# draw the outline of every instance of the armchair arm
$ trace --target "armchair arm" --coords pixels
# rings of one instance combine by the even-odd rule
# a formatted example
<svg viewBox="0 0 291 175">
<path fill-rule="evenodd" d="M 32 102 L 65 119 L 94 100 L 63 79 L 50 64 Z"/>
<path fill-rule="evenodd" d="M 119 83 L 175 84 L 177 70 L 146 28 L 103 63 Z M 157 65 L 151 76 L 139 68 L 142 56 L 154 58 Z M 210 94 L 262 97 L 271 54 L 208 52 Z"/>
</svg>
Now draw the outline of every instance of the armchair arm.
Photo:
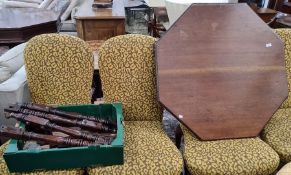
<svg viewBox="0 0 291 175">
<path fill-rule="evenodd" d="M 26 74 L 24 66 L 22 66 L 11 78 L 7 80 L 0 84 L 0 124 L 14 125 L 17 121 L 10 120 L 6 120 L 4 117 L 3 109 L 7 107 L 11 104 L 19 102 L 26 102 L 30 101 L 30 97 L 26 79 Z"/>
</svg>

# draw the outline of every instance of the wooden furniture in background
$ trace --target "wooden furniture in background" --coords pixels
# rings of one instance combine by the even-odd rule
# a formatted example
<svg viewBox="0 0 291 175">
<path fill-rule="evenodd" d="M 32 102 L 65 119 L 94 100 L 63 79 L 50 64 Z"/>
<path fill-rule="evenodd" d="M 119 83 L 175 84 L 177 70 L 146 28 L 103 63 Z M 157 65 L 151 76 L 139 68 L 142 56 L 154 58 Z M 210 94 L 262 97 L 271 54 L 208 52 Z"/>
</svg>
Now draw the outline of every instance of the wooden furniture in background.
<svg viewBox="0 0 291 175">
<path fill-rule="evenodd" d="M 156 44 L 157 74 L 159 100 L 176 118 L 191 130 L 200 138 L 204 140 L 215 140 L 219 139 L 253 137 L 257 136 L 287 96 L 288 93 L 283 48 L 283 43 L 255 13 L 245 4 L 234 4 L 204 5 L 196 4 L 191 6 L 166 33 Z"/>
<path fill-rule="evenodd" d="M 165 7 L 154 7 L 153 10 L 153 18 L 148 21 L 148 30 L 149 34 L 153 36 L 154 37 L 161 37 L 160 32 L 165 32 L 166 30 L 165 26 L 161 23 L 166 22 L 168 22 L 169 21 L 166 9 Z"/>
<path fill-rule="evenodd" d="M 291 14 L 291 1 L 289 0 L 285 2 L 283 2 L 282 8 L 282 12 L 286 13 Z"/>
<path fill-rule="evenodd" d="M 271 9 L 277 11 L 277 13 L 271 21 L 270 23 L 269 21 L 269 26 L 273 28 L 290 28 L 291 26 L 291 3 L 290 1 L 286 2 L 285 0 L 269 0 L 268 5 L 268 9 Z"/>
<path fill-rule="evenodd" d="M 79 37 L 86 41 L 93 40 L 105 40 L 114 36 L 119 35 L 125 34 L 125 14 L 123 1 L 119 0 L 114 0 L 113 3 L 112 8 L 92 8 L 93 0 L 86 0 L 81 6 L 77 13 L 75 17 L 77 26 L 77 32 Z"/>
<path fill-rule="evenodd" d="M 274 18 L 277 13 L 277 11 L 272 9 L 266 8 L 258 8 L 256 11 L 256 12 L 261 19 L 265 22 L 267 23 L 271 22 L 273 18 Z"/>
<path fill-rule="evenodd" d="M 0 8 L 0 44 L 17 44 L 25 42 L 34 36 L 45 33 L 52 33 L 57 32 L 58 28 L 59 20 L 59 14 L 53 11 L 48 10 L 44 9 L 32 8 Z"/>
</svg>

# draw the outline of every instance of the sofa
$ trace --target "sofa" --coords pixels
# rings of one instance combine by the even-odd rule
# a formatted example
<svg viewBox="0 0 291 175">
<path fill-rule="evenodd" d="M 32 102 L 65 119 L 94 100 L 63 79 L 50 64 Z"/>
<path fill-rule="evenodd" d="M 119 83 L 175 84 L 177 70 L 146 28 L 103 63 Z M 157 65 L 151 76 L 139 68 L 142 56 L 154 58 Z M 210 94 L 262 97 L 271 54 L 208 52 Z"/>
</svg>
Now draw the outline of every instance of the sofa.
<svg viewBox="0 0 291 175">
<path fill-rule="evenodd" d="M 23 43 L 11 49 L 5 53 L 0 57 L 0 126 L 1 124 L 12 126 L 16 124 L 16 120 L 11 119 L 7 120 L 4 116 L 4 111 L 3 109 L 7 107 L 11 104 L 30 101 L 30 97 L 26 79 L 26 74 L 24 64 L 23 51 L 25 47 L 26 43 Z M 0 140 L 1 142 L 1 137 Z M 2 140 L 3 142 L 3 137 Z"/>
</svg>

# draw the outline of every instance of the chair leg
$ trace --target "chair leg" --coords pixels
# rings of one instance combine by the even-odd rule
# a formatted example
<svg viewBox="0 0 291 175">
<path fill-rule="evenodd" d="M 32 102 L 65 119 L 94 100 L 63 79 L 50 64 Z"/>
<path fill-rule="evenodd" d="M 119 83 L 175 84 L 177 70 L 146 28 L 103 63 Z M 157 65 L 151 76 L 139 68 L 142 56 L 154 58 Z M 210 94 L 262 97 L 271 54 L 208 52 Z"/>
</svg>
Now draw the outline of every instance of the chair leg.
<svg viewBox="0 0 291 175">
<path fill-rule="evenodd" d="M 179 123 L 177 127 L 176 126 L 175 135 L 175 143 L 177 148 L 180 149 L 181 143 L 181 139 L 183 135 L 182 129 L 181 128 Z"/>
</svg>

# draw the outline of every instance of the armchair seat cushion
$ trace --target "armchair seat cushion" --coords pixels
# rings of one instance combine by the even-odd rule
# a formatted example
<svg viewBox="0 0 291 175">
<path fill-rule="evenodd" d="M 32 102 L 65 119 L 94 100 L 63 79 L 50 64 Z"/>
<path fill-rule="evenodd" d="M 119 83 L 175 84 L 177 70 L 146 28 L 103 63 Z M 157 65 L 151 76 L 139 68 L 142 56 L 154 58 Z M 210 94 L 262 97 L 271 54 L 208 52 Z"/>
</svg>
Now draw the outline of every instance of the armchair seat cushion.
<svg viewBox="0 0 291 175">
<path fill-rule="evenodd" d="M 81 175 L 83 174 L 83 170 L 81 169 L 71 169 L 69 170 L 59 170 L 47 171 L 41 170 L 43 171 L 38 171 L 27 173 L 20 173 L 23 175 Z M 3 175 L 10 175 L 8 168 L 3 157 L 4 152 L 8 144 L 8 142 L 7 142 L 1 146 L 0 149 L 0 174 Z M 10 173 L 13 174 L 15 173 Z"/>
<path fill-rule="evenodd" d="M 144 174 L 161 174 L 165 175 L 169 174 L 174 175 L 180 175 L 182 171 L 182 167 L 183 163 L 182 157 L 179 151 L 172 142 L 166 135 L 162 128 L 162 123 L 159 121 L 125 121 L 125 136 L 124 159 L 124 165 L 119 165 L 100 167 L 89 168 L 89 175 L 96 175 L 125 174 L 129 175 Z"/>
<path fill-rule="evenodd" d="M 209 175 L 207 174 L 226 175 L 236 174 L 245 175 L 267 175 L 273 173 L 279 165 L 279 157 L 275 151 L 268 145 L 258 138 L 238 139 L 223 140 L 213 141 L 200 141 L 198 138 L 191 134 L 189 130 L 183 127 L 182 127 L 184 138 L 185 145 L 184 152 L 184 157 L 186 164 L 187 168 L 192 175 Z"/>
<path fill-rule="evenodd" d="M 264 129 L 262 133 L 263 140 L 267 143 L 279 154 L 281 161 L 285 163 L 290 162 L 291 162 L 291 108 L 283 108 L 285 109 L 280 109 L 275 113 L 271 119 L 267 124 Z"/>
</svg>

